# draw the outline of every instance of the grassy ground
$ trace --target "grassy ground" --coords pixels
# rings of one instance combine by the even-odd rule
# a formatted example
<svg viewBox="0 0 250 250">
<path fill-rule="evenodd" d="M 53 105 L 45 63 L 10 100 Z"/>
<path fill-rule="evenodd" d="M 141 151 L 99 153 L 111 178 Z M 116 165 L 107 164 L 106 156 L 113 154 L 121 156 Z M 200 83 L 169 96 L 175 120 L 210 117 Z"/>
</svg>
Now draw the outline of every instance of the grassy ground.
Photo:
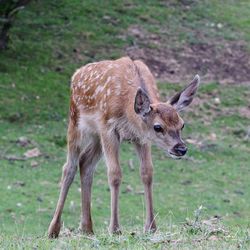
<svg viewBox="0 0 250 250">
<path fill-rule="evenodd" d="M 20 14 L 12 30 L 10 49 L 0 54 L 0 153 L 1 157 L 0 176 L 0 249 L 51 249 L 102 248 L 145 249 L 149 248 L 182 249 L 223 249 L 248 248 L 250 239 L 250 191 L 249 182 L 250 124 L 249 111 L 250 89 L 248 85 L 222 85 L 215 82 L 202 85 L 197 98 L 189 111 L 184 114 L 186 124 L 184 136 L 189 144 L 189 154 L 185 160 L 177 161 L 167 158 L 158 148 L 153 150 L 155 170 L 154 183 L 154 197 L 156 217 L 159 229 L 155 235 L 144 235 L 142 231 L 144 218 L 144 203 L 141 184 L 139 179 L 138 164 L 132 145 L 124 143 L 121 154 L 124 175 L 121 190 L 120 208 L 121 222 L 124 232 L 123 236 L 112 237 L 108 235 L 107 229 L 109 218 L 109 193 L 105 167 L 102 161 L 96 172 L 93 194 L 93 215 L 96 237 L 82 237 L 78 230 L 80 207 L 79 176 L 76 177 L 68 196 L 63 215 L 64 226 L 60 240 L 51 241 L 46 238 L 46 231 L 58 197 L 58 184 L 61 172 L 61 167 L 65 160 L 67 117 L 69 93 L 68 81 L 75 68 L 87 62 L 106 58 L 114 58 L 124 54 L 124 48 L 133 42 L 133 37 L 126 36 L 126 29 L 133 24 L 142 25 L 151 32 L 160 33 L 165 24 L 170 23 L 168 31 L 170 35 L 169 43 L 174 47 L 184 43 L 193 43 L 195 38 L 185 30 L 200 30 L 212 37 L 221 36 L 229 40 L 241 38 L 249 43 L 249 1 L 200 1 L 193 6 L 190 11 L 184 11 L 172 1 L 168 8 L 163 8 L 164 2 L 148 1 L 146 5 L 139 1 L 130 1 L 125 5 L 117 1 L 112 1 L 112 6 L 103 1 L 85 1 L 81 4 L 77 1 L 35 1 Z M 180 85 L 162 82 L 158 84 L 164 99 L 182 87 Z M 42 155 L 36 158 L 23 159 L 23 155 L 28 149 L 38 148 Z M 204 25 L 207 21 L 224 24 L 223 32 Z M 25 137 L 29 140 L 24 147 L 20 137 Z"/>
</svg>

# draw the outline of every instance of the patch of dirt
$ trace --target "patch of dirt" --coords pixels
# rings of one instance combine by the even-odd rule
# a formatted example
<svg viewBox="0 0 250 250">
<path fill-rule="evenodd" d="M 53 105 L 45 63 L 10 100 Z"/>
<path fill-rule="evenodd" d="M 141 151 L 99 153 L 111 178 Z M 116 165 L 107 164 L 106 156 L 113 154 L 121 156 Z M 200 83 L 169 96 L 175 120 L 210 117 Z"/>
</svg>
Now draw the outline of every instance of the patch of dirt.
<svg viewBox="0 0 250 250">
<path fill-rule="evenodd" d="M 246 107 L 239 107 L 238 109 L 238 113 L 243 117 L 250 119 L 250 106 Z"/>
<path fill-rule="evenodd" d="M 202 38 L 196 41 L 206 41 L 204 42 L 198 42 L 195 44 L 187 44 L 172 48 L 166 44 L 163 37 L 159 35 L 149 33 L 139 26 L 131 26 L 127 31 L 127 35 L 134 38 L 134 44 L 126 48 L 126 54 L 133 59 L 141 59 L 147 64 L 157 79 L 173 82 L 188 81 L 196 74 L 200 74 L 203 82 L 216 81 L 222 83 L 232 83 L 236 84 L 243 83 L 250 83 L 250 53 L 247 49 L 245 43 L 242 41 L 232 41 L 220 40 L 212 41 L 206 38 L 201 34 L 196 34 Z"/>
<path fill-rule="evenodd" d="M 231 108 L 224 108 L 223 112 L 224 114 L 229 116 L 234 114 L 238 114 L 240 116 L 244 118 L 250 119 L 250 107 L 233 107 Z"/>
</svg>

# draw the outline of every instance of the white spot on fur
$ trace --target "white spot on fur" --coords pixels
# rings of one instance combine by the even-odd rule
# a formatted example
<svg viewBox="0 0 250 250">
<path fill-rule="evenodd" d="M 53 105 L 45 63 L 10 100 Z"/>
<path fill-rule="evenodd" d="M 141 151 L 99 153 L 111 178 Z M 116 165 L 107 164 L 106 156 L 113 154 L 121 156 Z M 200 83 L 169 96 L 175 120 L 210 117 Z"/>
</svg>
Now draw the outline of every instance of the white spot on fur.
<svg viewBox="0 0 250 250">
<path fill-rule="evenodd" d="M 78 81 L 77 87 L 80 88 L 82 84 L 82 82 L 80 81 Z"/>
<path fill-rule="evenodd" d="M 108 76 L 108 77 L 104 85 L 105 85 L 111 80 L 111 76 Z"/>
<path fill-rule="evenodd" d="M 107 97 L 110 96 L 111 92 L 110 88 L 108 88 L 107 91 Z"/>
<path fill-rule="evenodd" d="M 104 86 L 98 85 L 94 93 L 96 96 L 97 94 L 102 92 L 104 88 Z"/>
</svg>

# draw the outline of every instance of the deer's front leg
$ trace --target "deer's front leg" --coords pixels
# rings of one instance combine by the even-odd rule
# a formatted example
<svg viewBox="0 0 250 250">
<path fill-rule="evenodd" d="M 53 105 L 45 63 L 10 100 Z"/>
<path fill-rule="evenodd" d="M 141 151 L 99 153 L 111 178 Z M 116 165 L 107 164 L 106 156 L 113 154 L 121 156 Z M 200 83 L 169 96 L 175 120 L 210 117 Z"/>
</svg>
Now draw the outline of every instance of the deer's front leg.
<svg viewBox="0 0 250 250">
<path fill-rule="evenodd" d="M 102 134 L 102 145 L 106 163 L 107 167 L 108 179 L 110 188 L 111 196 L 111 213 L 110 224 L 109 229 L 110 233 L 114 233 L 119 234 L 121 233 L 119 223 L 119 209 L 118 205 L 119 193 L 120 182 L 121 183 L 122 174 L 119 162 L 119 147 L 120 143 L 116 134 L 114 133 L 107 132 Z"/>
<path fill-rule="evenodd" d="M 153 211 L 152 188 L 153 172 L 153 168 L 151 154 L 151 145 L 149 144 L 139 145 L 141 144 L 136 144 L 136 150 L 137 150 L 140 161 L 140 169 L 141 177 L 144 187 L 145 196 L 146 208 L 146 218 L 145 229 L 144 227 L 145 232 L 155 232 L 157 228 L 156 225 L 154 216 Z"/>
</svg>

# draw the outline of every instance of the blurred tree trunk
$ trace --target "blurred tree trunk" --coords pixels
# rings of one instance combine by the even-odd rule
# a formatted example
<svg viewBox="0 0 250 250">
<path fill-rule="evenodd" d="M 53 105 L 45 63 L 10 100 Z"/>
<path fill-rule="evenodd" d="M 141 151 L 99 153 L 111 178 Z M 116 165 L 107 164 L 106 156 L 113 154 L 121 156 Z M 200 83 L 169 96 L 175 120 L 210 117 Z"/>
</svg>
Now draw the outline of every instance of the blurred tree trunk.
<svg viewBox="0 0 250 250">
<path fill-rule="evenodd" d="M 9 40 L 9 36 L 8 33 L 10 29 L 12 26 L 15 15 L 28 4 L 31 0 L 0 0 L 0 51 L 6 49 Z"/>
</svg>

